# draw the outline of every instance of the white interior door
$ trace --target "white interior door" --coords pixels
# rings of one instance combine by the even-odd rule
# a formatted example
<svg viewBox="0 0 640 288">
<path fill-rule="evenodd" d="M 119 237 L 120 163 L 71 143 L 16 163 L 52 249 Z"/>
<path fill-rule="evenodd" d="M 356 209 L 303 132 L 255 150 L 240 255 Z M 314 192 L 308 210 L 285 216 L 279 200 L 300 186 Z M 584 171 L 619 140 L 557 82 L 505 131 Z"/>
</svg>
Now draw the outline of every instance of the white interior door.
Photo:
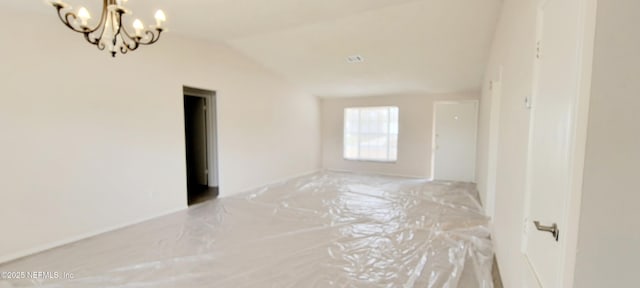
<svg viewBox="0 0 640 288">
<path fill-rule="evenodd" d="M 460 102 L 439 102 L 435 103 L 435 136 L 434 163 L 433 167 L 434 175 L 434 179 L 471 182 L 475 181 L 476 136 L 477 130 L 477 117 L 478 101 L 462 101 Z"/>
<path fill-rule="evenodd" d="M 525 283 L 524 287 L 561 287 L 563 269 L 564 243 L 563 231 L 567 231 L 566 222 L 567 201 L 571 190 L 573 152 L 575 148 L 576 114 L 580 75 L 579 46 L 581 0 L 542 0 L 539 7 L 537 52 L 535 57 L 534 88 L 531 112 L 529 151 L 528 159 L 527 198 L 525 216 L 525 235 L 523 245 L 525 256 L 534 276 L 535 282 Z M 553 230 L 554 224 L 559 235 L 545 230 Z M 535 226 L 534 221 L 538 221 L 540 226 Z"/>
</svg>

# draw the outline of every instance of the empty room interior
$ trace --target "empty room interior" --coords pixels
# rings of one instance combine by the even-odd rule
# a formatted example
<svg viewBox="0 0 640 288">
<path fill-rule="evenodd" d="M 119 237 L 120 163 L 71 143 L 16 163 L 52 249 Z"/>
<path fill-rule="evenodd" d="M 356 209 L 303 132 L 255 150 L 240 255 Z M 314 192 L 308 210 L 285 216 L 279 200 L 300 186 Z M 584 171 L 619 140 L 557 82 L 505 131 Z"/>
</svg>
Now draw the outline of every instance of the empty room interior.
<svg viewBox="0 0 640 288">
<path fill-rule="evenodd" d="M 640 287 L 636 271 L 640 257 L 640 195 L 636 179 L 640 157 L 640 0 L 269 0 L 170 1 L 166 0 L 0 0 L 0 193 L 0 288 L 35 287 L 235 287 L 456 287 L 471 288 Z"/>
</svg>

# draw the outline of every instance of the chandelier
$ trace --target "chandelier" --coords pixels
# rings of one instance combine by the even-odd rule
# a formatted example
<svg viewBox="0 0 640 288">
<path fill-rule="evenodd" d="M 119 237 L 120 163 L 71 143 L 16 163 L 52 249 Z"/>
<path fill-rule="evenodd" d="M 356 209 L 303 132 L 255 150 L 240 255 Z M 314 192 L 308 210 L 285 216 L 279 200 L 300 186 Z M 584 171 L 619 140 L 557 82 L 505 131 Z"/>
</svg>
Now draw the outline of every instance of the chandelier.
<svg viewBox="0 0 640 288">
<path fill-rule="evenodd" d="M 86 8 L 82 7 L 76 12 L 68 5 L 59 0 L 52 0 L 51 3 L 57 10 L 58 16 L 63 23 L 72 30 L 83 34 L 85 39 L 90 43 L 97 46 L 101 50 L 107 49 L 114 58 L 118 52 L 125 54 L 130 51 L 134 51 L 141 45 L 150 45 L 158 41 L 163 30 L 163 24 L 166 20 L 166 16 L 162 10 L 158 10 L 155 14 L 156 25 L 146 29 L 141 20 L 135 19 L 133 23 L 133 34 L 122 25 L 122 16 L 131 13 L 122 6 L 128 0 L 104 0 L 102 11 L 99 23 L 95 26 L 89 26 L 90 13 Z"/>
</svg>

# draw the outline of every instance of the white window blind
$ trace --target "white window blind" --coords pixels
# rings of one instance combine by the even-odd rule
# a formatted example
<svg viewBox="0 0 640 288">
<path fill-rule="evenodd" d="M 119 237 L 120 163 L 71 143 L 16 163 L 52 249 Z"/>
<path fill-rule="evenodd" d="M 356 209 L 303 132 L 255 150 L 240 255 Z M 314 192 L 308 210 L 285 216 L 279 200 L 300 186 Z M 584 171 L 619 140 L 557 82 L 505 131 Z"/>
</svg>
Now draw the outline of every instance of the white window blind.
<svg viewBox="0 0 640 288">
<path fill-rule="evenodd" d="M 392 162 L 397 160 L 398 135 L 398 127 L 399 111 L 398 107 L 368 107 L 364 108 L 346 108 L 344 117 L 344 158 L 350 160 L 360 160 Z"/>
</svg>

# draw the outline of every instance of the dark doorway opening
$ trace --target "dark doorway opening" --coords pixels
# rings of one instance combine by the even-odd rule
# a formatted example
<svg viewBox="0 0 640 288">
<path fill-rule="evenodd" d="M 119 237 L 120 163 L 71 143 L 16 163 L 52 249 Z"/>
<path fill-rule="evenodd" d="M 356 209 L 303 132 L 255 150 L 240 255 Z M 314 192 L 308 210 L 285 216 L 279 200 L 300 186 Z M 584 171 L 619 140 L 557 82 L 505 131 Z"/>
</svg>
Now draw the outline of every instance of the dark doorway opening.
<svg viewBox="0 0 640 288">
<path fill-rule="evenodd" d="M 185 87 L 184 92 L 185 139 L 187 172 L 187 195 L 189 205 L 197 204 L 214 198 L 218 196 L 217 174 L 216 131 L 215 94 L 211 91 L 202 90 Z"/>
</svg>

